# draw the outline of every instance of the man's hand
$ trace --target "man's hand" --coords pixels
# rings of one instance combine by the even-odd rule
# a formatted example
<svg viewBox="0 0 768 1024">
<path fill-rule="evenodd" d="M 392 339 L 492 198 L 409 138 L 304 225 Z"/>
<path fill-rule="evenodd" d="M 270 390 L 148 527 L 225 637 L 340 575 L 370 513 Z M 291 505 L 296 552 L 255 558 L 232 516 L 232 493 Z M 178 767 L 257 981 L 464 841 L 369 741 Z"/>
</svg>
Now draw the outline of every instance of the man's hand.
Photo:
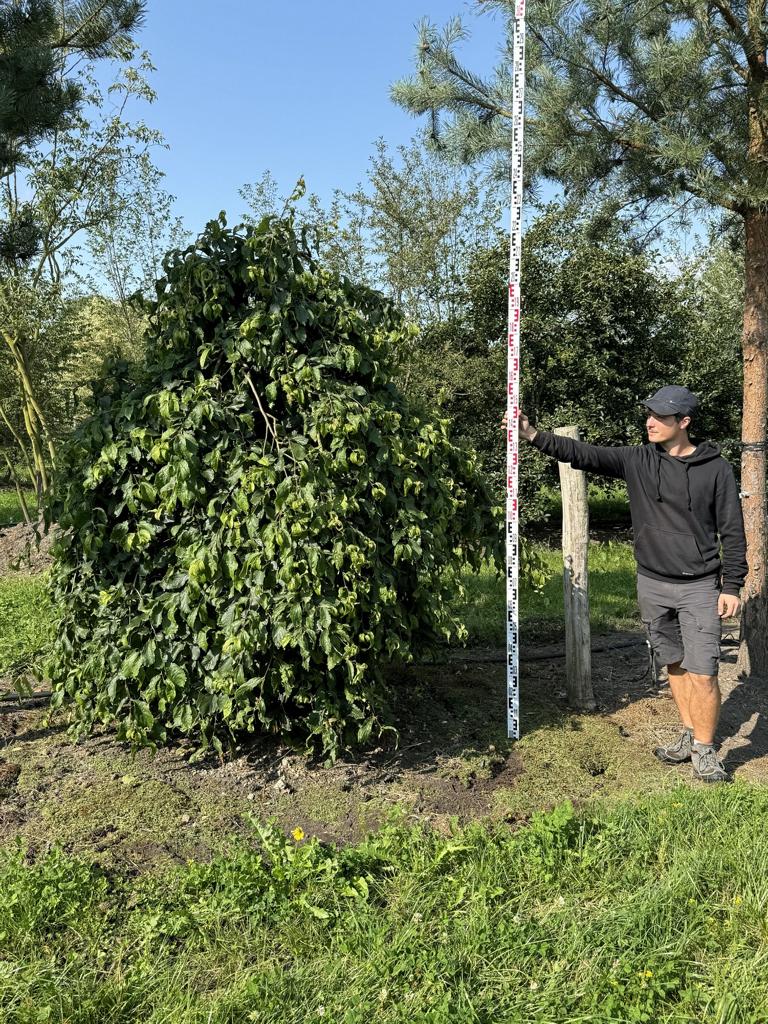
<svg viewBox="0 0 768 1024">
<path fill-rule="evenodd" d="M 524 413 L 520 412 L 519 415 L 518 429 L 519 437 L 529 441 L 533 440 L 537 432 L 535 427 L 531 425 L 527 417 Z M 501 424 L 502 428 L 506 430 L 508 426 L 508 421 L 507 414 L 505 411 Z"/>
<path fill-rule="evenodd" d="M 721 618 L 729 618 L 733 617 L 739 612 L 740 606 L 740 598 L 734 595 L 720 594 L 718 601 L 718 613 Z"/>
</svg>

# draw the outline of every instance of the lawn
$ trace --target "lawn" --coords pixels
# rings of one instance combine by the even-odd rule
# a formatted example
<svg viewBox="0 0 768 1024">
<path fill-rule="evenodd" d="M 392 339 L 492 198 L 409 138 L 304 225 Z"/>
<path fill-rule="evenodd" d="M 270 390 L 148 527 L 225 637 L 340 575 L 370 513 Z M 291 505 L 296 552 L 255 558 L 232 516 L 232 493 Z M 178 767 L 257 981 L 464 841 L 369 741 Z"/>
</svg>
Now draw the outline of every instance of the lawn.
<svg viewBox="0 0 768 1024">
<path fill-rule="evenodd" d="M 0 528 L 22 522 L 24 517 L 19 499 L 15 489 L 6 487 L 0 487 Z M 24 496 L 31 514 L 35 513 L 37 506 L 36 497 L 34 493 L 27 491 Z"/>
<path fill-rule="evenodd" d="M 48 644 L 54 625 L 47 589 L 47 574 L 31 576 L 16 576 L 0 579 L 0 676 L 13 666 L 30 660 Z"/>
<path fill-rule="evenodd" d="M 474 824 L 449 836 L 394 821 L 362 842 L 344 849 L 254 823 L 252 840 L 209 864 L 193 864 L 137 879 L 102 870 L 55 850 L 29 863 L 18 850 L 0 858 L 0 1007 L 5 1024 L 53 1021 L 74 1024 L 249 1024 L 416 1024 L 563 1024 L 567 1022 L 677 1024 L 762 1024 L 767 1018 L 768 906 L 768 792 L 739 783 L 731 788 L 686 789 L 578 812 L 566 804 L 518 829 Z"/>
<path fill-rule="evenodd" d="M 635 563 L 631 545 L 614 541 L 589 544 L 589 594 L 591 627 L 596 632 L 639 628 L 636 598 Z M 471 644 L 503 645 L 505 641 L 505 581 L 503 575 L 487 564 L 479 573 L 467 573 L 464 578 L 465 598 L 457 608 L 457 613 L 466 626 Z M 525 634 L 542 639 L 563 636 L 563 576 L 562 555 L 559 548 L 537 543 L 530 547 L 543 558 L 550 575 L 540 592 L 523 584 L 520 597 L 521 625 L 525 642 Z"/>
</svg>

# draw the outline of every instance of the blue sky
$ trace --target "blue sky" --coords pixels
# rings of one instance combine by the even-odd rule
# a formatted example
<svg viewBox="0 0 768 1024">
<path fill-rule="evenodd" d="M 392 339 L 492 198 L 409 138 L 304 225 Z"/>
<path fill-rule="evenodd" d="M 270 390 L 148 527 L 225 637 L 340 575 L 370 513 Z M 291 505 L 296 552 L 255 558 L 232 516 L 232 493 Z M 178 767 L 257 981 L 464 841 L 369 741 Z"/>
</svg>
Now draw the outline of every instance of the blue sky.
<svg viewBox="0 0 768 1024">
<path fill-rule="evenodd" d="M 151 81 L 159 97 L 141 116 L 164 134 L 170 150 L 158 154 L 156 163 L 166 172 L 166 188 L 177 197 L 177 212 L 195 233 L 222 208 L 234 219 L 244 208 L 236 192 L 244 183 L 257 181 L 268 168 L 286 192 L 302 174 L 309 189 L 326 199 L 335 187 L 348 189 L 363 180 L 374 141 L 381 135 L 392 145 L 408 142 L 420 123 L 389 100 L 390 83 L 411 72 L 416 39 L 416 23 L 424 16 L 439 24 L 460 13 L 473 33 L 461 52 L 466 64 L 484 74 L 496 63 L 503 30 L 501 21 L 486 15 L 478 18 L 468 0 L 220 0 L 150 0 L 146 24 L 138 39 L 139 45 L 150 53 L 157 70 Z"/>
</svg>

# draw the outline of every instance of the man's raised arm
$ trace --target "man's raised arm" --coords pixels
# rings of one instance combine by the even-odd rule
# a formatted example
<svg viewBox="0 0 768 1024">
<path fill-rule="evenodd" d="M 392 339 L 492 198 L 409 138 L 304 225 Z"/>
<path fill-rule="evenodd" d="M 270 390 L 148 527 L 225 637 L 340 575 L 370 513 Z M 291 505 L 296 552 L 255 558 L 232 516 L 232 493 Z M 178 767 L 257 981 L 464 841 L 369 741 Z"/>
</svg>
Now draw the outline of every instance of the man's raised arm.
<svg viewBox="0 0 768 1024">
<path fill-rule="evenodd" d="M 533 427 L 525 414 L 521 412 L 519 416 L 519 436 L 529 441 L 542 452 L 560 461 L 570 463 L 574 468 L 594 472 L 607 476 L 625 478 L 626 463 L 630 453 L 635 449 L 631 446 L 609 447 L 592 445 Z M 501 424 L 506 427 L 506 414 Z"/>
</svg>

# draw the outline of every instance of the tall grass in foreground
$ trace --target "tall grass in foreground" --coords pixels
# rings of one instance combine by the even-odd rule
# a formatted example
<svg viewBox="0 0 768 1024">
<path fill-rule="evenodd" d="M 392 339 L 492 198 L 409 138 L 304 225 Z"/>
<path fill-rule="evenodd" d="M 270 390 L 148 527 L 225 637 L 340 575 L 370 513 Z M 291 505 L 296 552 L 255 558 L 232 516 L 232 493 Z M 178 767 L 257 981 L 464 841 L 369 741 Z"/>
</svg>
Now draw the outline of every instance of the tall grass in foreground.
<svg viewBox="0 0 768 1024">
<path fill-rule="evenodd" d="M 768 1018 L 768 833 L 768 792 L 737 783 L 731 788 L 688 789 L 578 815 L 567 804 L 515 831 L 475 824 L 447 838 L 393 821 L 361 844 L 341 850 L 283 834 L 275 827 L 254 825 L 256 843 L 208 865 L 190 865 L 158 877 L 131 879 L 105 874 L 56 850 L 29 865 L 19 850 L 0 858 L 0 1009 L 5 1024 L 45 1021 L 72 1024 L 285 1024 L 321 1020 L 326 1024 L 497 1024 L 643 1021 L 662 1024 L 763 1024 Z"/>
<path fill-rule="evenodd" d="M 596 631 L 637 628 L 639 624 L 636 596 L 636 573 L 632 545 L 609 540 L 603 543 L 591 543 L 589 549 L 589 597 L 591 626 Z M 467 627 L 470 643 L 501 644 L 505 642 L 506 621 L 505 616 L 506 595 L 504 575 L 487 565 L 478 573 L 467 573 L 463 580 L 466 596 L 456 612 Z M 550 575 L 542 590 L 538 591 L 522 585 L 520 597 L 520 613 L 523 630 L 539 639 L 563 633 L 563 576 L 561 549 L 538 543 L 530 547 L 542 556 Z"/>
</svg>

